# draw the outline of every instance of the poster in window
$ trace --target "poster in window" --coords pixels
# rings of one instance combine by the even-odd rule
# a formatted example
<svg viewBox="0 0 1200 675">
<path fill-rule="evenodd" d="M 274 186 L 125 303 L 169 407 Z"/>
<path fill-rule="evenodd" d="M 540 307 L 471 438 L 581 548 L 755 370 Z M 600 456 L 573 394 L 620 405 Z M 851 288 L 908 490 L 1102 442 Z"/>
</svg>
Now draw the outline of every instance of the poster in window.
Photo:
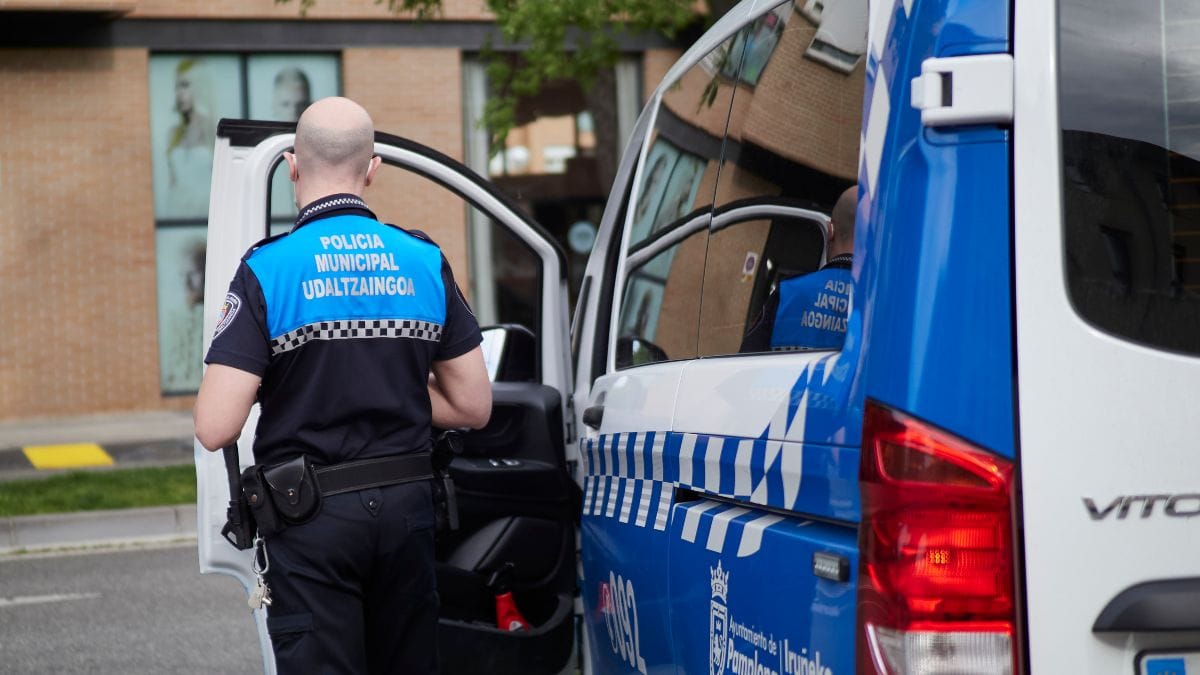
<svg viewBox="0 0 1200 675">
<path fill-rule="evenodd" d="M 629 241 L 631 247 L 649 236 L 655 228 L 656 224 L 661 225 L 656 219 L 665 189 L 679 152 L 674 146 L 662 137 L 657 137 L 649 151 L 645 162 L 636 204 Z"/>
<path fill-rule="evenodd" d="M 686 153 L 679 153 L 663 192 L 658 214 L 655 219 L 656 229 L 679 219 L 695 210 L 700 205 L 696 204 L 700 182 L 707 162 L 699 157 Z"/>
<path fill-rule="evenodd" d="M 243 111 L 240 65 L 237 55 L 153 55 L 150 59 L 150 112 L 152 167 L 156 220 L 204 220 L 207 216 L 217 121 L 223 117 L 241 118 Z"/>
<path fill-rule="evenodd" d="M 206 225 L 159 227 L 156 232 L 157 297 L 159 324 L 159 350 L 160 386 L 165 393 L 191 393 L 197 390 L 201 378 L 203 307 L 206 239 Z"/>
<path fill-rule="evenodd" d="M 620 336 L 634 336 L 653 342 L 657 332 L 657 326 L 664 296 L 665 281 L 650 275 L 635 273 L 629 277 L 622 304 Z"/>
<path fill-rule="evenodd" d="M 760 17 L 737 34 L 725 60 L 721 64 L 720 73 L 726 77 L 739 79 L 750 86 L 756 86 L 779 41 L 783 29 L 792 11 L 791 4 L 779 7 Z"/>
<path fill-rule="evenodd" d="M 753 87 L 757 84 L 767 64 L 774 53 L 779 42 L 782 31 L 791 13 L 791 5 L 778 8 L 760 17 L 746 31 L 746 41 L 742 58 L 741 81 Z"/>
<path fill-rule="evenodd" d="M 295 122 L 310 103 L 319 99 L 340 94 L 339 62 L 336 55 L 272 54 L 268 55 L 252 55 L 247 58 L 247 86 L 250 119 Z M 290 222 L 296 214 L 293 191 L 286 163 L 281 163 L 272 176 L 271 189 L 271 220 L 284 219 Z"/>
</svg>

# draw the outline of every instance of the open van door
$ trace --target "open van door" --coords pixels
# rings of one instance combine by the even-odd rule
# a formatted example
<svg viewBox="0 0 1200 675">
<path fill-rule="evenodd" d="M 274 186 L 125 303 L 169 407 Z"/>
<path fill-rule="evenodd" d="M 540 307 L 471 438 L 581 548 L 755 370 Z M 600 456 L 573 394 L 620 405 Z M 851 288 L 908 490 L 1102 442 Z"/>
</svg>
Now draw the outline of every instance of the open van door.
<svg viewBox="0 0 1200 675">
<path fill-rule="evenodd" d="M 489 257 L 496 251 L 519 258 L 505 263 L 519 272 L 515 281 L 489 279 L 484 286 L 503 299 L 496 319 L 506 325 L 484 332 L 495 403 L 488 427 L 467 434 L 449 469 L 457 487 L 460 528 L 438 536 L 438 576 L 441 611 L 439 639 L 443 673 L 557 673 L 570 658 L 574 641 L 575 537 L 580 492 L 567 469 L 576 458 L 569 455 L 570 418 L 564 411 L 570 377 L 565 256 L 547 232 L 519 212 L 516 205 L 464 165 L 416 142 L 377 132 L 375 150 L 385 163 L 365 197 L 384 221 L 418 229 L 470 219 L 473 227 L 485 229 L 493 249 L 468 252 Z M 295 124 L 222 119 L 218 129 L 214 160 L 206 266 L 204 348 L 206 353 L 226 289 L 243 254 L 270 231 L 290 228 L 289 219 L 279 217 L 280 194 L 271 200 L 272 178 L 294 139 Z M 236 550 L 220 536 L 229 497 L 223 457 L 195 445 L 198 489 L 198 547 L 201 572 L 228 574 L 250 589 L 250 553 Z M 494 601 L 499 583 L 512 592 L 531 629 L 514 633 L 496 625 Z M 238 444 L 242 467 L 254 463 L 252 445 L 259 412 L 256 405 Z M 267 674 L 276 671 L 262 609 L 253 612 Z M 442 223 L 414 222 L 425 212 Z M 422 205 L 422 210 L 394 206 L 411 203 Z"/>
</svg>

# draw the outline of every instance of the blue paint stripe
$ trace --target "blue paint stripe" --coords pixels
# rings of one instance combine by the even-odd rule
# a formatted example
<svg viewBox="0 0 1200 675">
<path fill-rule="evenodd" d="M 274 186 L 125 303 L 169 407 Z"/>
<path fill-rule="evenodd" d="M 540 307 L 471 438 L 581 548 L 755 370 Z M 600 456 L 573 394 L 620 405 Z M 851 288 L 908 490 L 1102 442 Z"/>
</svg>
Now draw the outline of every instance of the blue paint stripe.
<svg viewBox="0 0 1200 675">
<path fill-rule="evenodd" d="M 675 483 L 679 481 L 680 475 L 680 462 L 679 455 L 682 442 L 682 436 L 677 434 L 669 434 L 665 434 L 663 453 L 664 482 Z"/>
<path fill-rule="evenodd" d="M 620 451 L 625 457 L 625 476 L 634 476 L 634 454 L 636 451 L 638 434 L 630 434 L 625 439 L 624 445 Z"/>
<path fill-rule="evenodd" d="M 727 495 L 735 495 L 736 467 L 736 455 L 741 439 L 737 438 L 725 438 L 721 448 L 720 483 L 719 493 Z"/>
<path fill-rule="evenodd" d="M 599 437 L 597 445 L 597 457 L 598 475 L 608 475 L 609 473 L 606 461 L 606 454 L 605 450 L 608 437 L 603 435 Z"/>
</svg>

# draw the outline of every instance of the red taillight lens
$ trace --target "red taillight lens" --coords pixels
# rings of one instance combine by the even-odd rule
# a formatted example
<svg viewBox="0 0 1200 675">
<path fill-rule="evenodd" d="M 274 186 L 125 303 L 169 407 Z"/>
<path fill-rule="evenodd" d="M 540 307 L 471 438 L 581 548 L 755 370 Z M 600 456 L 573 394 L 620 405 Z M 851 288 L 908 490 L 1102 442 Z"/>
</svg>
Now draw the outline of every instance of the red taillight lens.
<svg viewBox="0 0 1200 675">
<path fill-rule="evenodd" d="M 865 412 L 861 469 L 862 505 L 858 615 L 859 672 L 888 674 L 945 673 L 1013 673 L 1015 609 L 1014 580 L 1014 540 L 1012 530 L 1013 464 L 949 434 L 871 402 Z"/>
</svg>

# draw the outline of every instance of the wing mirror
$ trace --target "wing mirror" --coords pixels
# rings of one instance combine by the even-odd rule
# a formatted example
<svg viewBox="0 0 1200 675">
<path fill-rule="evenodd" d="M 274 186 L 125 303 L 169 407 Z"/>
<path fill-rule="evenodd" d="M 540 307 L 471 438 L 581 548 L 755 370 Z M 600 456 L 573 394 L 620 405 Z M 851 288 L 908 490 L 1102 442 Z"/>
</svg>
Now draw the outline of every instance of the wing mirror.
<svg viewBox="0 0 1200 675">
<path fill-rule="evenodd" d="M 515 324 L 499 324 L 481 329 L 483 340 L 481 346 L 490 382 L 529 382 L 536 381 L 538 376 L 537 341 L 533 332 L 523 326 Z"/>
<path fill-rule="evenodd" d="M 616 348 L 616 363 L 621 366 L 628 366 L 659 362 L 669 360 L 668 356 L 664 350 L 653 342 L 637 336 L 626 335 L 617 337 Z"/>
</svg>

